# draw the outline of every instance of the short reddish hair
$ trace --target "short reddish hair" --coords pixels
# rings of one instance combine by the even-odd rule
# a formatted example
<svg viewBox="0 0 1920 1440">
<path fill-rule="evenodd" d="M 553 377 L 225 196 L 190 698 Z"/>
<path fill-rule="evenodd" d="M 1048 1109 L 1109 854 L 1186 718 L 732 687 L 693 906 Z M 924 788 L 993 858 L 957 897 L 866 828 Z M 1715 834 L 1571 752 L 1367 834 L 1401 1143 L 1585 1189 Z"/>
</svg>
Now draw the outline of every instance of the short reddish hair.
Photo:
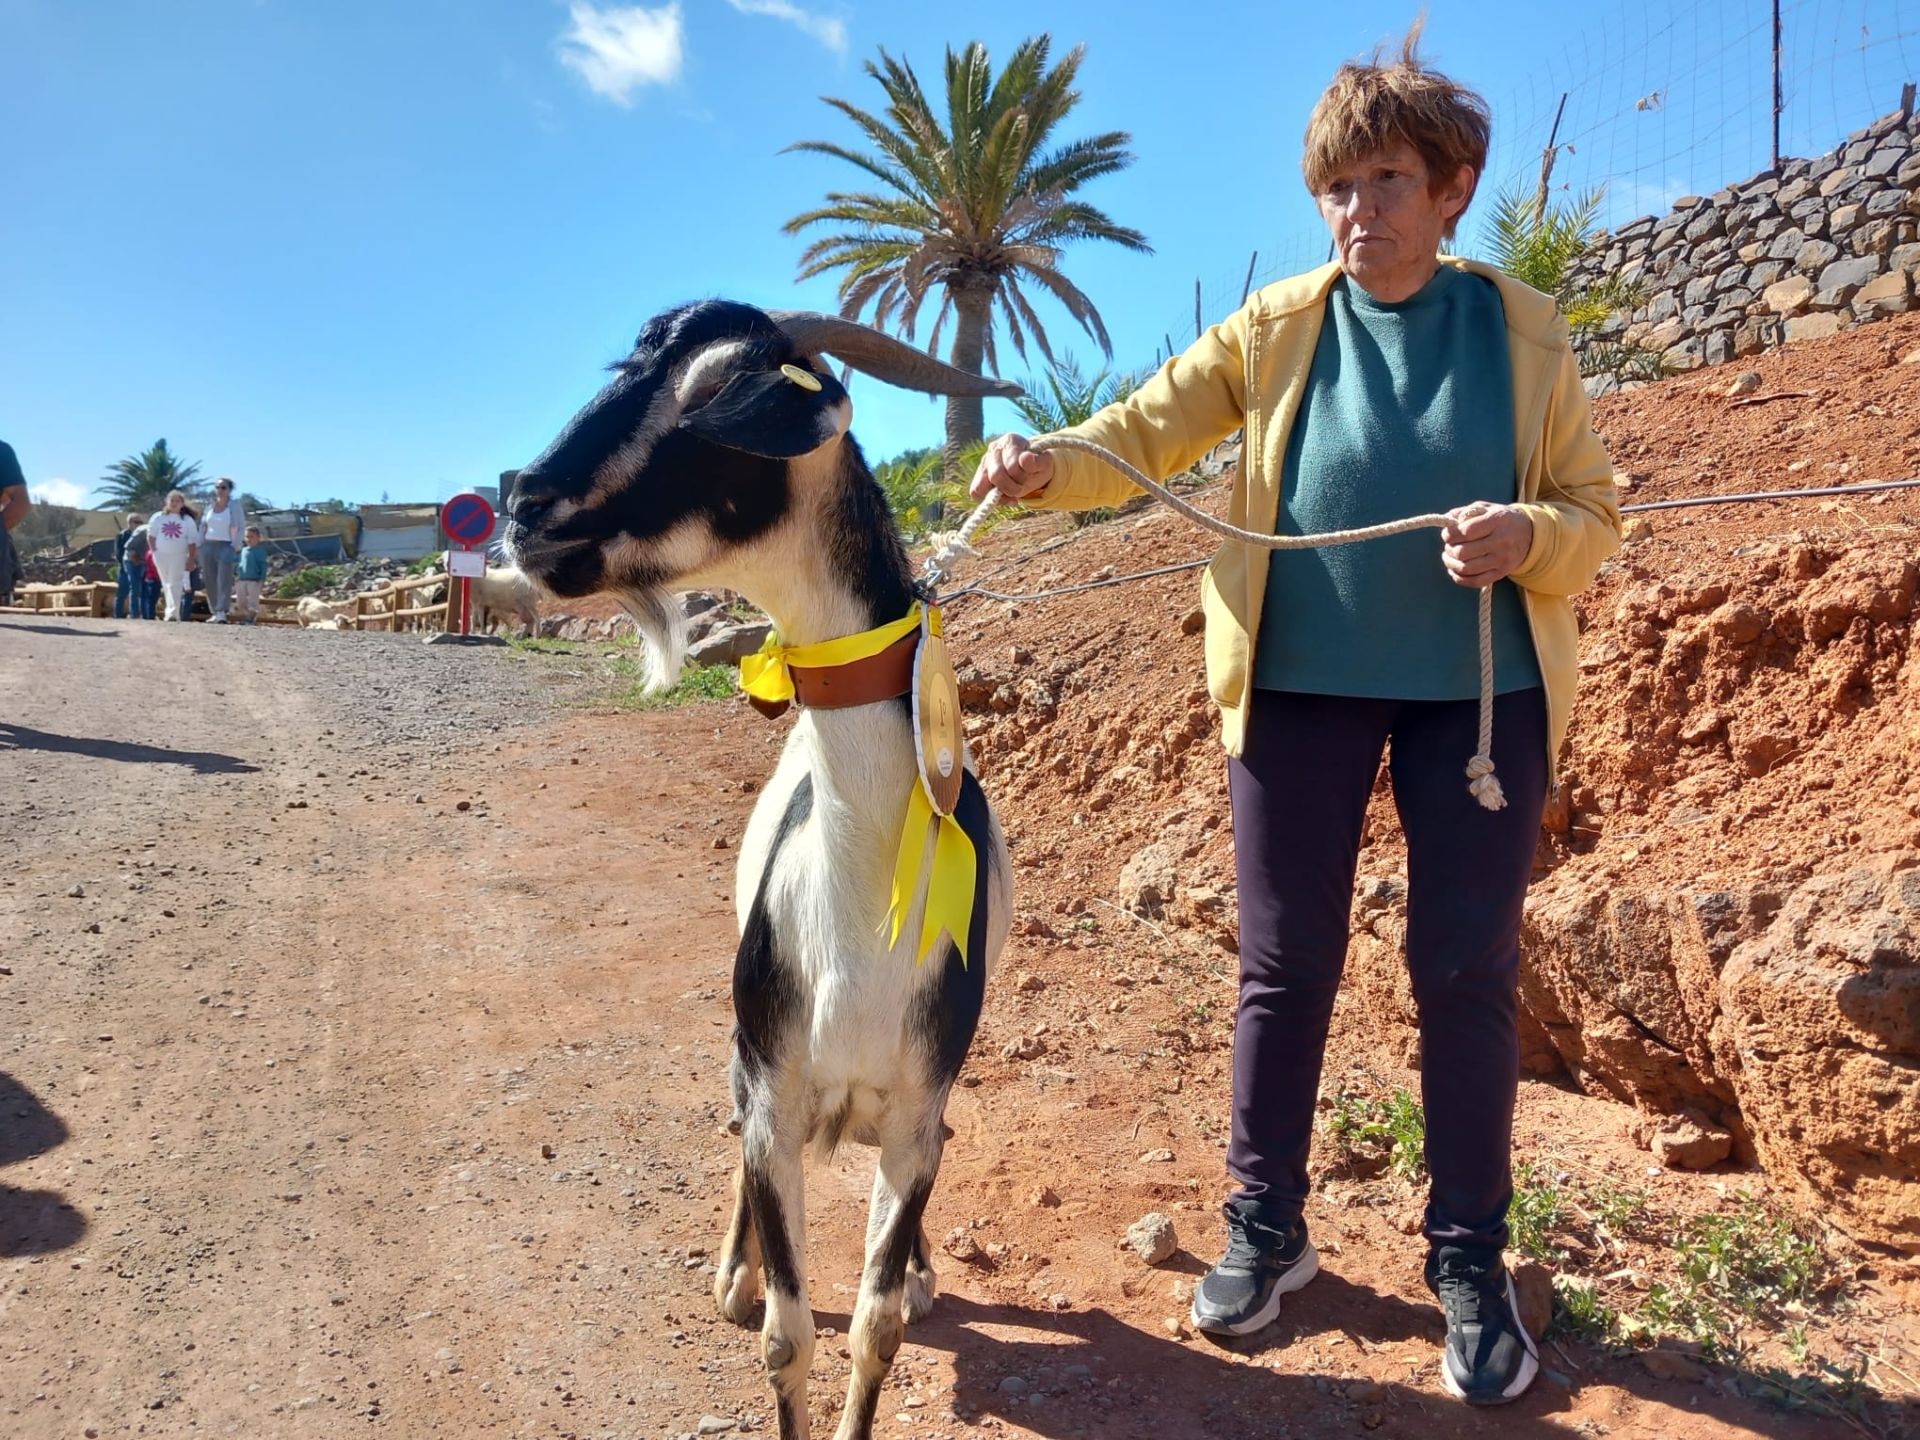
<svg viewBox="0 0 1920 1440">
<path fill-rule="evenodd" d="M 1343 64 L 1313 110 L 1306 132 L 1302 168 L 1308 189 L 1318 196 L 1338 171 L 1403 142 L 1417 152 L 1426 165 L 1435 194 L 1464 166 L 1472 168 L 1476 184 L 1485 167 L 1491 132 L 1490 108 L 1477 92 L 1424 65 L 1416 53 L 1424 22 L 1416 22 L 1401 42 L 1399 59 L 1383 64 L 1385 47 L 1379 47 L 1369 61 Z M 1459 216 L 1447 223 L 1446 236 L 1452 237 Z"/>
</svg>

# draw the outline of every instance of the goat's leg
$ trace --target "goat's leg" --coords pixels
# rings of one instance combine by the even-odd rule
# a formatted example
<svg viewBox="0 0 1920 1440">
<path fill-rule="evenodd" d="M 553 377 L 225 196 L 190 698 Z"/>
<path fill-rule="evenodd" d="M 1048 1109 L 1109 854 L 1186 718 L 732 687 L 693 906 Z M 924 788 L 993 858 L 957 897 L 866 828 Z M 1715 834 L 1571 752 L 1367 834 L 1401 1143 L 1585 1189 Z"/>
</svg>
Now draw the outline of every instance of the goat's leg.
<svg viewBox="0 0 1920 1440">
<path fill-rule="evenodd" d="M 725 1317 L 739 1325 L 747 1325 L 761 1292 L 761 1251 L 746 1187 L 746 1169 L 744 1161 L 734 1170 L 732 1213 L 718 1253 L 714 1293 L 717 1307 Z"/>
<path fill-rule="evenodd" d="M 903 1295 L 903 1317 L 906 1323 L 914 1324 L 926 1318 L 931 1312 L 937 1292 L 937 1275 L 931 1260 L 931 1252 L 924 1224 L 919 1228 L 907 1262 Z"/>
<path fill-rule="evenodd" d="M 815 1337 L 804 1266 L 805 1245 L 804 1178 L 799 1140 L 776 1129 L 770 1115 L 749 1113 L 743 1128 L 742 1202 L 757 1238 L 765 1282 L 766 1302 L 762 1330 L 763 1357 L 775 1396 L 779 1440 L 809 1440 L 808 1388 Z"/>
<path fill-rule="evenodd" d="M 904 1336 L 907 1273 L 914 1248 L 922 1243 L 922 1220 L 938 1168 L 943 1144 L 936 1114 L 931 1122 L 904 1133 L 888 1133 L 882 1141 L 870 1215 L 865 1269 L 849 1335 L 853 1371 L 846 1405 L 835 1440 L 868 1440 L 881 1389 Z"/>
<path fill-rule="evenodd" d="M 733 1173 L 733 1210 L 719 1250 L 714 1292 L 717 1307 L 725 1317 L 743 1326 L 749 1323 L 752 1310 L 761 1293 L 761 1252 L 746 1189 L 745 1158 Z M 727 1124 L 728 1131 L 736 1136 L 742 1134 L 745 1116 L 753 1098 L 750 1075 L 740 1056 L 737 1035 L 729 1072 L 729 1086 L 733 1109 Z"/>
</svg>

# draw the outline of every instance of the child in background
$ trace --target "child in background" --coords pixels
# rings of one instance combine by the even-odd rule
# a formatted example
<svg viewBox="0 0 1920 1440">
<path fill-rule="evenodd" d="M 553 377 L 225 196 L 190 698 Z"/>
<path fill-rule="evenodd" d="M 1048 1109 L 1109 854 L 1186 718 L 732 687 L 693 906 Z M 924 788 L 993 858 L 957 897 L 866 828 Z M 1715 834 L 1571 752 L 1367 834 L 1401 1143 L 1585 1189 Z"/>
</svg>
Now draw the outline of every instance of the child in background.
<svg viewBox="0 0 1920 1440">
<path fill-rule="evenodd" d="M 256 624 L 259 603 L 268 574 L 268 555 L 259 527 L 248 525 L 244 532 L 245 545 L 238 556 L 234 592 L 235 607 L 242 623 Z"/>
<path fill-rule="evenodd" d="M 141 618 L 151 620 L 159 619 L 159 606 L 163 583 L 150 546 L 146 553 L 143 566 L 143 593 Z M 147 529 L 142 526 L 143 535 Z"/>
</svg>

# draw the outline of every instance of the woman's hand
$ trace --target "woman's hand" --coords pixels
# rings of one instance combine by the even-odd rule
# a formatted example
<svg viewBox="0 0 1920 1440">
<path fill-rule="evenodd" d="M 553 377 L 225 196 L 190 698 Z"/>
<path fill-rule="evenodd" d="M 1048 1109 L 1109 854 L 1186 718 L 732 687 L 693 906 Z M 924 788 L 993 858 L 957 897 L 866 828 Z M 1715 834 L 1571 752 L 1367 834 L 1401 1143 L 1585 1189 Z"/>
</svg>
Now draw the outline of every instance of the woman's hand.
<svg viewBox="0 0 1920 1440">
<path fill-rule="evenodd" d="M 1044 489 L 1052 477 L 1054 466 L 1050 456 L 1030 448 L 1025 437 L 1010 433 L 1000 436 L 991 442 L 976 471 L 969 493 L 976 502 L 983 500 L 996 489 L 1004 500 L 1017 501 Z"/>
<path fill-rule="evenodd" d="M 1532 545 L 1533 522 L 1518 508 L 1480 500 L 1447 512 L 1450 523 L 1443 533 L 1443 563 L 1452 581 L 1468 588 L 1484 588 L 1508 576 L 1523 563 Z"/>
</svg>

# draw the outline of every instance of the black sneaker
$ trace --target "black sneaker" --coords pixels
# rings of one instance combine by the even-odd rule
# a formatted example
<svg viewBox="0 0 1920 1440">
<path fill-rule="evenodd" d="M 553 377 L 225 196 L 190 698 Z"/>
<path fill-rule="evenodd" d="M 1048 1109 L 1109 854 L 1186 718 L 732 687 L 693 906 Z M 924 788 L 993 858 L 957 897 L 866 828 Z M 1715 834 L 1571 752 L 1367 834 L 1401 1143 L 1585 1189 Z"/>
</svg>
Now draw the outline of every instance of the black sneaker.
<svg viewBox="0 0 1920 1440">
<path fill-rule="evenodd" d="M 1261 1221 L 1255 1207 L 1230 1200 L 1223 1206 L 1228 1226 L 1228 1243 L 1225 1255 L 1196 1288 L 1189 1318 L 1196 1329 L 1215 1334 L 1239 1336 L 1254 1333 L 1271 1323 L 1279 1312 L 1281 1295 L 1300 1289 L 1318 1273 L 1318 1260 L 1303 1221 L 1296 1220 L 1280 1229 Z"/>
<path fill-rule="evenodd" d="M 1516 1293 L 1498 1251 L 1481 1247 L 1441 1246 L 1429 1253 L 1425 1280 L 1444 1308 L 1446 1331 L 1441 1377 L 1446 1392 L 1473 1405 L 1498 1405 L 1516 1399 L 1530 1387 L 1538 1371 L 1537 1348 L 1520 1319 Z"/>
</svg>

